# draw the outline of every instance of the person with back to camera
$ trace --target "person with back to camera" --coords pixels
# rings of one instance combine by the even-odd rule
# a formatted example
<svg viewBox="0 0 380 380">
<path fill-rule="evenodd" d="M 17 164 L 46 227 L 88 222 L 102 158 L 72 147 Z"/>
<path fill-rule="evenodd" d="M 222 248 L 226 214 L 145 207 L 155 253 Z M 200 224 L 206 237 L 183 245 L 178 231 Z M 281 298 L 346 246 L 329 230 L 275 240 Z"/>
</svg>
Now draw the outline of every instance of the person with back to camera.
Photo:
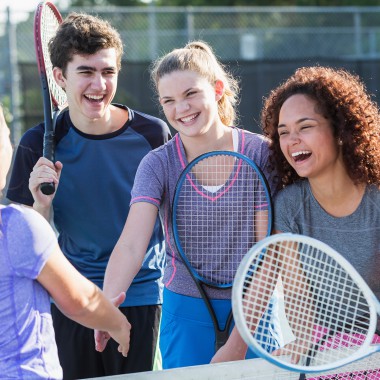
<svg viewBox="0 0 380 380">
<path fill-rule="evenodd" d="M 24 206 L 11 204 L 7 206 L 0 204 L 0 265 L 2 269 L 0 280 L 0 369 L 1 379 L 62 379 L 62 369 L 59 362 L 50 309 L 50 294 L 62 312 L 69 318 L 90 328 L 105 328 L 118 344 L 119 355 L 127 356 L 129 345 L 130 325 L 125 317 L 102 293 L 100 289 L 76 271 L 64 256 L 59 247 L 53 230 L 43 217 L 33 210 Z M 5 186 L 7 173 L 11 165 L 12 149 L 9 132 L 0 106 L 0 195 Z M 116 305 L 123 301 L 125 296 L 122 292 L 114 301 Z"/>
<path fill-rule="evenodd" d="M 279 174 L 279 191 L 275 199 L 275 233 L 288 232 L 306 235 L 322 241 L 340 253 L 354 266 L 369 285 L 377 297 L 380 298 L 380 115 L 378 106 L 368 93 L 360 78 L 343 69 L 316 66 L 300 68 L 289 79 L 272 91 L 265 102 L 261 115 L 263 133 L 271 139 L 271 160 L 274 170 Z M 280 349 L 277 354 L 285 352 Z"/>
<path fill-rule="evenodd" d="M 168 121 L 178 133 L 165 145 L 147 154 L 139 166 L 132 192 L 131 209 L 119 240 L 111 256 L 106 272 L 104 290 L 109 298 L 128 288 L 139 267 L 158 212 L 164 222 L 166 235 L 166 251 L 167 263 L 164 275 L 165 288 L 160 338 L 160 345 L 164 369 L 209 363 L 213 359 L 215 335 L 210 316 L 195 284 L 175 248 L 170 211 L 173 205 L 173 197 L 177 180 L 187 163 L 203 153 L 215 150 L 223 150 L 243 152 L 254 161 L 266 172 L 269 151 L 266 139 L 259 135 L 235 127 L 238 83 L 216 58 L 210 46 L 201 41 L 192 41 L 182 48 L 176 49 L 154 62 L 151 75 L 158 94 L 160 103 Z M 217 305 L 217 318 L 224 322 L 231 308 L 231 290 L 208 289 L 211 302 Z M 244 359 L 247 352 L 247 345 L 234 352 L 234 358 Z M 230 337 L 230 342 L 241 339 L 234 329 Z M 98 331 L 98 340 L 108 336 Z M 271 321 L 266 320 L 275 330 L 275 318 Z M 272 334 L 274 340 L 279 339 L 277 332 Z M 249 352 L 247 357 L 252 357 L 253 353 Z M 127 262 L 135 263 L 127 267 Z"/>
<path fill-rule="evenodd" d="M 87 14 L 70 13 L 59 27 L 56 35 L 48 44 L 55 80 L 67 93 L 68 107 L 58 118 L 55 134 L 56 152 L 56 162 L 51 162 L 42 157 L 44 123 L 27 131 L 21 139 L 16 156 L 7 196 L 12 201 L 32 206 L 48 220 L 52 216 L 59 235 L 58 239 L 61 249 L 70 262 L 86 277 L 102 289 L 106 264 L 119 236 L 129 211 L 130 193 L 138 165 L 143 157 L 151 150 L 165 143 L 170 137 L 169 127 L 162 120 L 131 109 L 124 105 L 112 103 L 116 92 L 123 51 L 123 45 L 119 34 L 107 21 Z M 132 326 L 131 347 L 127 358 L 122 358 L 117 351 L 117 347 L 112 341 L 104 352 L 94 351 L 94 333 L 69 319 L 52 303 L 52 312 L 59 355 L 65 379 L 72 379 L 103 376 L 151 370 L 153 366 L 161 312 L 162 294 L 162 276 L 164 261 L 164 245 L 163 228 L 156 217 L 141 265 L 120 309 L 127 317 Z M 44 195 L 40 190 L 40 183 L 55 182 L 57 191 L 51 195 Z"/>
</svg>

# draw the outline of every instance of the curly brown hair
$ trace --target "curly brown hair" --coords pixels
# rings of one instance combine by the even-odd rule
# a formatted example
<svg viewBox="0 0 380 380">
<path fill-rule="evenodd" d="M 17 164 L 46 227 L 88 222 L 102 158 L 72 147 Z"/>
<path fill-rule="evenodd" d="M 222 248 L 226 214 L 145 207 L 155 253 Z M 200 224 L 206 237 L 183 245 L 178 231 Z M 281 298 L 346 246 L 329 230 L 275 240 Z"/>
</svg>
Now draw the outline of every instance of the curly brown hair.
<svg viewBox="0 0 380 380">
<path fill-rule="evenodd" d="M 375 184 L 380 187 L 380 118 L 379 109 L 376 102 L 372 100 L 360 78 L 344 69 L 336 69 L 329 67 L 314 66 L 300 68 L 282 84 L 270 92 L 269 96 L 265 100 L 261 115 L 261 124 L 263 132 L 270 140 L 271 157 L 270 161 L 272 170 L 276 170 L 279 178 L 279 189 L 301 179 L 296 172 L 287 161 L 280 148 L 278 128 L 280 110 L 284 102 L 294 94 L 303 94 L 314 100 L 325 117 L 330 120 L 334 136 L 342 141 L 342 153 L 345 166 L 350 177 L 355 183 L 370 184 Z"/>
<path fill-rule="evenodd" d="M 51 60 L 53 67 L 61 68 L 64 75 L 68 64 L 76 54 L 83 55 L 92 55 L 103 49 L 115 48 L 117 55 L 117 67 L 119 71 L 121 67 L 121 60 L 123 53 L 123 44 L 119 33 L 111 26 L 109 22 L 98 17 L 82 13 L 71 12 L 60 25 L 56 34 L 49 42 L 49 51 Z"/>
</svg>

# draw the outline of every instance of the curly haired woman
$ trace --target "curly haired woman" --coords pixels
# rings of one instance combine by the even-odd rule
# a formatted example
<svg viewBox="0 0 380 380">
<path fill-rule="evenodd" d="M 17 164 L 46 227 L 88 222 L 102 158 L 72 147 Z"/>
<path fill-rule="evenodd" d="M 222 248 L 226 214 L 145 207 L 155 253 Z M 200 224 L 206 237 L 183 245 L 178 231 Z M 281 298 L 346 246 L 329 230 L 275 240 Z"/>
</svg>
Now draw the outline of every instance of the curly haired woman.
<svg viewBox="0 0 380 380">
<path fill-rule="evenodd" d="M 279 185 L 281 189 L 275 199 L 275 232 L 289 232 L 307 235 L 323 241 L 342 254 L 356 268 L 378 297 L 380 297 L 380 114 L 377 104 L 372 100 L 360 78 L 343 69 L 316 66 L 300 68 L 282 84 L 271 92 L 265 102 L 261 117 L 263 131 L 271 140 L 271 163 L 279 175 Z"/>
</svg>

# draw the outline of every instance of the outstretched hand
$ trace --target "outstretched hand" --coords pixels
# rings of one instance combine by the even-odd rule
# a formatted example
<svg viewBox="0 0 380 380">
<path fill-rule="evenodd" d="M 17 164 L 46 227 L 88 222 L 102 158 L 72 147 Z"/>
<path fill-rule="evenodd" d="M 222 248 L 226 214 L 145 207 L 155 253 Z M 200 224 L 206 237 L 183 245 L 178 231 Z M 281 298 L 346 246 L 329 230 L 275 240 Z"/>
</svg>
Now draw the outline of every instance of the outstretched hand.
<svg viewBox="0 0 380 380">
<path fill-rule="evenodd" d="M 214 355 L 210 363 L 218 363 L 230 361 L 244 360 L 245 358 L 246 351 L 241 351 L 233 349 L 230 349 L 227 345 L 223 345 Z"/>
<path fill-rule="evenodd" d="M 99 352 L 103 352 L 107 345 L 108 341 L 110 338 L 110 336 L 108 332 L 101 331 L 97 330 L 94 330 L 95 348 L 95 350 Z"/>
<path fill-rule="evenodd" d="M 300 361 L 301 357 L 305 355 L 308 352 L 309 348 L 308 344 L 302 341 L 295 341 L 288 344 L 281 348 L 277 349 L 271 353 L 274 356 L 279 356 L 286 355 L 290 356 L 291 363 L 294 364 L 298 364 Z"/>
<path fill-rule="evenodd" d="M 235 325 L 226 343 L 216 352 L 211 361 L 211 363 L 217 363 L 221 362 L 241 360 L 245 359 L 246 354 L 248 349 L 247 344 L 243 340 L 240 335 Z"/>
<path fill-rule="evenodd" d="M 95 348 L 95 350 L 99 352 L 103 352 L 106 347 L 108 342 L 111 337 L 109 333 L 105 331 L 94 330 Z M 127 295 L 123 292 L 116 297 L 110 300 L 114 305 L 114 306 L 119 307 L 124 301 L 126 296 Z M 125 356 L 127 355 L 122 354 Z"/>
</svg>

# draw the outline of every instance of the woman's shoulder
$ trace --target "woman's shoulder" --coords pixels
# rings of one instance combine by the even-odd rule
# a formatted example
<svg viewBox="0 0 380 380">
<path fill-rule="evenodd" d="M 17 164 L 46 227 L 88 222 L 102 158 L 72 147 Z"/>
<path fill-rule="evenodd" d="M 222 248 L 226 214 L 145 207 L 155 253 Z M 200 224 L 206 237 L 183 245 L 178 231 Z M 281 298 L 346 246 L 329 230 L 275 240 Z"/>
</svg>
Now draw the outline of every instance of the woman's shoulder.
<svg viewBox="0 0 380 380">
<path fill-rule="evenodd" d="M 34 225 L 39 226 L 46 224 L 48 227 L 48 222 L 38 212 L 31 208 L 23 205 L 17 204 L 9 204 L 9 205 L 1 207 L 1 212 L 2 220 L 6 225 L 11 222 L 12 227 L 17 225 L 23 228 Z"/>
<path fill-rule="evenodd" d="M 283 200 L 281 201 L 286 200 L 299 202 L 300 197 L 304 198 L 307 193 L 309 188 L 308 181 L 306 180 L 300 180 L 287 186 L 286 187 L 279 190 L 276 196 L 276 199 Z"/>
<path fill-rule="evenodd" d="M 17 218 L 21 218 L 25 216 L 23 215 L 29 215 L 31 211 L 32 215 L 34 210 L 30 208 L 26 206 L 19 204 L 14 204 L 12 203 L 8 205 L 1 205 L 0 207 L 1 213 L 3 217 L 5 216 L 9 217 L 11 216 Z"/>
<path fill-rule="evenodd" d="M 137 173 L 137 178 L 138 176 L 141 180 L 141 176 L 149 178 L 154 174 L 156 176 L 165 176 L 168 171 L 170 166 L 177 160 L 175 139 L 173 138 L 166 143 L 159 147 L 150 151 L 144 156 L 139 165 Z"/>
<path fill-rule="evenodd" d="M 255 132 L 236 127 L 236 129 L 245 141 L 245 143 L 254 143 L 265 144 L 265 145 L 269 144 L 269 140 L 270 141 L 267 137 L 262 134 Z"/>
<path fill-rule="evenodd" d="M 378 208 L 380 209 L 380 188 L 378 185 L 372 184 L 373 185 L 368 185 L 366 191 L 366 198 Z"/>
<path fill-rule="evenodd" d="M 175 145 L 175 139 L 173 138 L 156 148 L 147 153 L 144 157 L 143 160 L 148 161 L 159 159 L 166 159 L 172 155 L 176 148 Z"/>
<path fill-rule="evenodd" d="M 242 154 L 244 154 L 252 159 L 263 169 L 266 165 L 270 153 L 269 150 L 269 140 L 263 135 L 253 132 L 237 128 L 239 135 L 239 149 Z"/>
<path fill-rule="evenodd" d="M 379 197 L 380 195 L 380 185 L 374 184 L 372 184 L 367 186 L 367 193 L 372 197 Z"/>
</svg>

